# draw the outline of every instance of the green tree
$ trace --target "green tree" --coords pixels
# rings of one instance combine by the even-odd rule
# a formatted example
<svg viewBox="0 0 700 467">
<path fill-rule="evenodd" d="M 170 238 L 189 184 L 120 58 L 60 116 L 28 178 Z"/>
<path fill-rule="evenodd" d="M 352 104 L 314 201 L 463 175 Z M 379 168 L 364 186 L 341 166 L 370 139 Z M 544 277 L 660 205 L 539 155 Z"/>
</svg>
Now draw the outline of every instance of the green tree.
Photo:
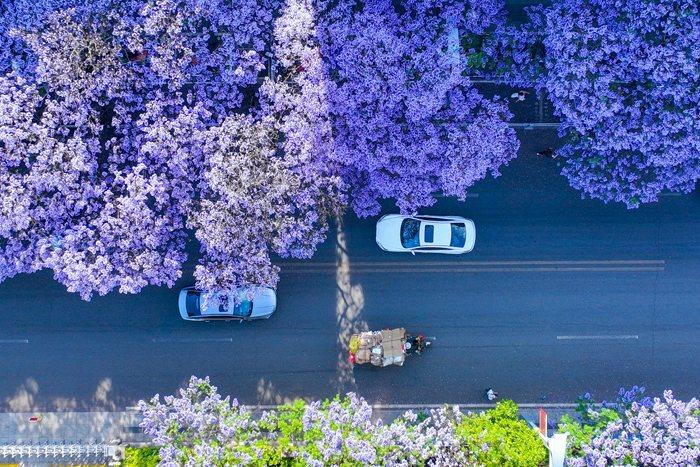
<svg viewBox="0 0 700 467">
<path fill-rule="evenodd" d="M 121 464 L 121 467 L 156 467 L 160 461 L 159 452 L 159 448 L 155 446 L 134 447 L 128 446 L 125 450 L 125 457 Z"/>
<path fill-rule="evenodd" d="M 466 449 L 476 456 L 477 464 L 497 467 L 506 466 L 518 467 L 543 465 L 547 458 L 547 452 L 537 432 L 524 421 L 518 418 L 518 406 L 512 401 L 506 400 L 498 403 L 495 408 L 481 413 L 470 414 L 464 417 L 456 427 L 456 433 Z"/>
<path fill-rule="evenodd" d="M 275 411 L 265 414 L 258 425 L 261 432 L 274 433 L 269 439 L 274 441 L 257 444 L 263 451 L 263 458 L 267 465 L 296 466 L 304 466 L 319 462 L 343 467 L 373 465 L 377 463 L 383 452 L 375 442 L 381 424 L 377 424 L 371 420 L 371 408 L 365 400 L 353 394 L 349 394 L 343 398 L 339 396 L 319 402 L 306 403 L 301 400 L 279 406 Z"/>
<path fill-rule="evenodd" d="M 302 420 L 305 412 L 306 403 L 302 399 L 279 406 L 276 411 L 266 413 L 260 421 L 261 432 L 275 433 L 275 442 L 264 442 L 257 445 L 262 451 L 262 458 L 267 465 L 274 466 L 300 466 L 304 465 L 302 460 L 298 458 L 300 452 L 303 447 L 304 429 Z"/>
<path fill-rule="evenodd" d="M 593 412 L 587 417 L 585 422 L 581 422 L 568 415 L 563 415 L 558 426 L 558 431 L 562 433 L 568 433 L 567 444 L 567 457 L 580 457 L 583 455 L 582 446 L 590 444 L 592 438 L 603 432 L 609 423 L 619 420 L 620 416 L 614 410 L 608 409 L 602 409 L 596 412 Z"/>
</svg>

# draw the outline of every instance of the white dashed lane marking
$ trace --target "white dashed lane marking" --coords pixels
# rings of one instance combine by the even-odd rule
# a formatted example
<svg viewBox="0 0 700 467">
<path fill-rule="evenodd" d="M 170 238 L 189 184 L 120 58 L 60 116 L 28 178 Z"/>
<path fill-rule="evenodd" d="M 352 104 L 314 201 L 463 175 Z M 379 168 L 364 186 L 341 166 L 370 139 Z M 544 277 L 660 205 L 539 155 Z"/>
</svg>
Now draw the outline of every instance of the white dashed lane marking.
<svg viewBox="0 0 700 467">
<path fill-rule="evenodd" d="M 638 340 L 640 336 L 636 335 L 562 335 L 555 338 L 558 340 Z"/>
</svg>

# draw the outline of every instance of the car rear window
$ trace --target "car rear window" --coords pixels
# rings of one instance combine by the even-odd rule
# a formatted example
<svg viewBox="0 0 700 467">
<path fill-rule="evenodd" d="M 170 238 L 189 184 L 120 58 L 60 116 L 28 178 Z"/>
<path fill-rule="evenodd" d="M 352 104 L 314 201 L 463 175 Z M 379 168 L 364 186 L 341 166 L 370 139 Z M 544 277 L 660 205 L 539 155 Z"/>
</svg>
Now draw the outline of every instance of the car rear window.
<svg viewBox="0 0 700 467">
<path fill-rule="evenodd" d="M 451 235 L 450 246 L 459 248 L 464 247 L 466 240 L 466 231 L 465 224 L 461 223 L 451 223 Z"/>
<path fill-rule="evenodd" d="M 411 218 L 407 218 L 402 221 L 400 236 L 401 234 L 401 243 L 404 248 L 410 248 L 414 247 L 419 246 L 419 241 L 420 221 Z"/>
<path fill-rule="evenodd" d="M 201 315 L 200 304 L 200 297 L 198 293 L 189 291 L 187 294 L 186 299 L 186 308 L 188 316 L 197 316 Z"/>
</svg>

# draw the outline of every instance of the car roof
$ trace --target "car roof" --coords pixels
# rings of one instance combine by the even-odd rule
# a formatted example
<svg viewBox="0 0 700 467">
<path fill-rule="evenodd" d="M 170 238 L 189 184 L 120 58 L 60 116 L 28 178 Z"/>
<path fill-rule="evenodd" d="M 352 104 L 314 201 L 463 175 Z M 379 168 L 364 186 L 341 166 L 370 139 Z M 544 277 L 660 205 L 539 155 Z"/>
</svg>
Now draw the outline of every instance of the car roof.
<svg viewBox="0 0 700 467">
<path fill-rule="evenodd" d="M 231 300 L 226 300 L 223 304 L 221 300 L 217 295 L 212 297 L 208 297 L 208 300 L 202 301 L 202 304 L 205 308 L 200 309 L 203 316 L 212 315 L 239 315 L 234 311 L 238 308 L 244 307 L 249 310 L 252 306 L 252 302 L 243 296 L 239 296 L 239 301 Z"/>
<path fill-rule="evenodd" d="M 188 288 L 188 296 L 191 292 L 197 295 L 197 300 L 192 302 L 190 306 L 197 306 L 199 314 L 190 316 L 202 318 L 211 317 L 225 317 L 229 316 L 240 317 L 240 313 L 235 313 L 236 309 L 242 306 L 247 308 L 247 315 L 249 315 L 252 308 L 252 304 L 244 290 L 235 292 L 239 300 L 228 300 L 224 303 L 218 294 L 214 293 L 204 293 L 192 287 Z"/>
<path fill-rule="evenodd" d="M 432 222 L 424 221 L 421 223 L 420 236 L 420 242 L 421 246 L 450 246 L 451 234 L 451 227 L 449 222 Z"/>
</svg>

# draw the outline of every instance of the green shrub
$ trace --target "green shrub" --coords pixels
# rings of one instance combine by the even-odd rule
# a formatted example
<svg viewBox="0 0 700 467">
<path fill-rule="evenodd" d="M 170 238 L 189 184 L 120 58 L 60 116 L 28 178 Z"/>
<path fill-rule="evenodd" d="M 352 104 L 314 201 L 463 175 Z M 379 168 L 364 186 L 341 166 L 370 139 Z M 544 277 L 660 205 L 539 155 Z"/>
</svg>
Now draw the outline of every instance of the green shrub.
<svg viewBox="0 0 700 467">
<path fill-rule="evenodd" d="M 547 451 L 537 432 L 524 421 L 518 418 L 518 407 L 513 401 L 505 400 L 498 403 L 495 408 L 482 413 L 476 413 L 465 416 L 456 428 L 456 433 L 468 450 L 473 454 L 480 465 L 497 467 L 505 466 L 516 467 L 537 466 L 544 465 L 547 459 Z"/>
<path fill-rule="evenodd" d="M 292 403 L 282 405 L 275 411 L 269 413 L 267 418 L 260 421 L 260 428 L 267 433 L 274 433 L 274 442 L 267 437 L 262 437 L 255 446 L 262 450 L 262 457 L 265 464 L 269 466 L 276 466 L 280 465 L 291 466 L 304 465 L 301 461 L 296 459 L 304 445 L 304 431 L 302 421 L 306 405 L 303 400 L 297 400 Z"/>
<path fill-rule="evenodd" d="M 153 467 L 157 466 L 160 460 L 159 457 L 159 448 L 151 446 L 139 447 L 134 447 L 128 446 L 125 450 L 125 457 L 121 465 L 123 467 Z"/>
<path fill-rule="evenodd" d="M 591 443 L 592 438 L 598 435 L 606 428 L 608 424 L 619 419 L 619 415 L 614 411 L 609 409 L 603 409 L 598 412 L 595 418 L 583 423 L 568 415 L 563 415 L 559 423 L 558 430 L 561 433 L 568 433 L 567 442 L 567 457 L 579 457 L 583 456 L 582 445 Z"/>
</svg>

